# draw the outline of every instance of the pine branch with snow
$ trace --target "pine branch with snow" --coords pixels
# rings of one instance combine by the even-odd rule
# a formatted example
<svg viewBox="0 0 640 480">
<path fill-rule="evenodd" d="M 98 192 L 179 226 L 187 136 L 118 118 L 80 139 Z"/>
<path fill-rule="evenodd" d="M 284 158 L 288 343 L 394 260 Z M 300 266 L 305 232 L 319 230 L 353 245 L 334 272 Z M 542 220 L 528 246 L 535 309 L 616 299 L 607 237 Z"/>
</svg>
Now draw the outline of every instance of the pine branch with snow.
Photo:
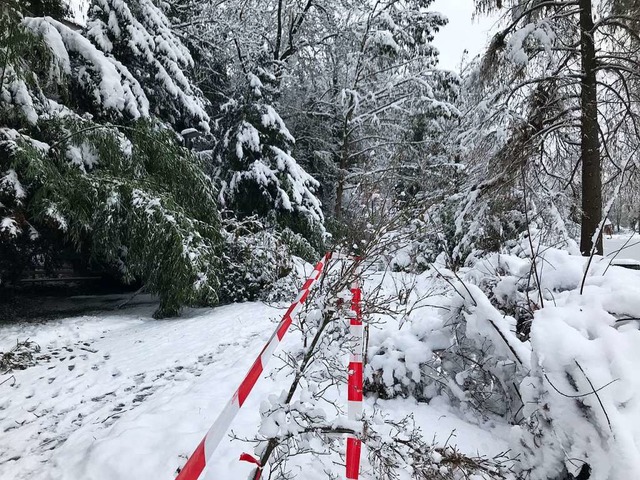
<svg viewBox="0 0 640 480">
<path fill-rule="evenodd" d="M 201 93 L 193 84 L 189 77 L 189 71 L 193 66 L 193 60 L 189 51 L 172 31 L 169 19 L 165 15 L 151 0 L 138 0 L 125 2 L 124 0 L 96 0 L 89 11 L 87 26 L 87 37 L 105 54 L 117 58 L 127 70 L 133 74 L 142 87 L 149 101 L 151 113 L 171 124 L 178 132 L 192 126 L 206 132 L 210 129 L 209 123 L 208 104 Z"/>
</svg>

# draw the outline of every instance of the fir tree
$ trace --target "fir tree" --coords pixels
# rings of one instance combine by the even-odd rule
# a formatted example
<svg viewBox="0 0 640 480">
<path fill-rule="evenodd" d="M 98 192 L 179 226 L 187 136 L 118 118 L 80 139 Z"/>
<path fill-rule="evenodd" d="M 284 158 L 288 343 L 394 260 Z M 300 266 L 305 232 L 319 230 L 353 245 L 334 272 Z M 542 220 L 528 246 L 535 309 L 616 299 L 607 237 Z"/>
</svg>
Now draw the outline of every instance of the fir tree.
<svg viewBox="0 0 640 480">
<path fill-rule="evenodd" d="M 200 91 L 192 84 L 188 72 L 193 66 L 193 60 L 188 49 L 172 32 L 169 21 L 163 12 L 150 0 L 94 0 L 89 12 L 88 37 L 103 51 L 115 57 L 139 82 L 150 101 L 151 113 L 169 123 L 178 131 L 188 128 L 197 128 L 203 131 L 209 131 L 209 116 L 206 110 L 207 102 Z"/>
<path fill-rule="evenodd" d="M 120 61 L 100 50 L 81 34 L 52 19 L 23 17 L 14 4 L 0 9 L 0 58 L 4 59 L 0 77 L 0 252 L 14 252 L 16 261 L 0 263 L 0 280 L 5 281 L 15 276 L 20 268 L 69 249 L 75 250 L 90 262 L 117 275 L 124 281 L 141 280 L 150 292 L 159 294 L 161 301 L 157 316 L 175 315 L 183 305 L 213 303 L 217 302 L 220 234 L 215 189 L 199 161 L 179 144 L 177 135 L 149 115 L 149 101 L 137 81 Z M 60 85 L 72 85 L 68 91 Z"/>
<path fill-rule="evenodd" d="M 215 175 L 222 183 L 220 198 L 224 206 L 232 210 L 240 219 L 255 215 L 265 218 L 280 228 L 288 228 L 306 238 L 318 249 L 322 246 L 324 233 L 322 208 L 315 194 L 319 184 L 290 156 L 294 140 L 278 113 L 264 98 L 271 88 L 274 77 L 261 68 L 260 75 L 249 74 L 241 96 L 238 100 L 231 100 L 224 108 L 220 124 L 223 135 L 214 152 L 214 163 Z"/>
</svg>

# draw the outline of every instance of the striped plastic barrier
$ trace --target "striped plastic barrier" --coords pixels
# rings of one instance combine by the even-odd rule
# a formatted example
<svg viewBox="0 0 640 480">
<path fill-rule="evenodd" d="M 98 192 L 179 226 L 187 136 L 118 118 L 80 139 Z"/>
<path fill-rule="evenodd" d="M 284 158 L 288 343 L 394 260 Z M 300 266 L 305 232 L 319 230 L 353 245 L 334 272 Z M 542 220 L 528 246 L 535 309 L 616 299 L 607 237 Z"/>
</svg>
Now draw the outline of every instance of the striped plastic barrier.
<svg viewBox="0 0 640 480">
<path fill-rule="evenodd" d="M 218 445 L 224 436 L 234 418 L 250 393 L 263 371 L 265 366 L 286 333 L 294 318 L 307 298 L 313 285 L 322 275 L 325 265 L 331 257 L 331 253 L 327 253 L 315 267 L 313 272 L 304 284 L 297 297 L 286 312 L 277 328 L 253 364 L 248 373 L 233 396 L 191 456 L 179 474 L 176 480 L 196 480 L 200 478 Z"/>
<path fill-rule="evenodd" d="M 358 284 L 354 282 L 351 289 L 352 297 L 351 306 L 352 314 L 350 320 L 350 332 L 353 342 L 353 348 L 350 357 L 348 375 L 348 416 L 350 420 L 360 420 L 362 416 L 363 386 L 363 342 L 362 303 L 362 291 Z M 359 476 L 361 449 L 361 440 L 353 435 L 349 435 L 347 439 L 346 450 L 346 476 L 347 480 L 357 480 Z"/>
</svg>

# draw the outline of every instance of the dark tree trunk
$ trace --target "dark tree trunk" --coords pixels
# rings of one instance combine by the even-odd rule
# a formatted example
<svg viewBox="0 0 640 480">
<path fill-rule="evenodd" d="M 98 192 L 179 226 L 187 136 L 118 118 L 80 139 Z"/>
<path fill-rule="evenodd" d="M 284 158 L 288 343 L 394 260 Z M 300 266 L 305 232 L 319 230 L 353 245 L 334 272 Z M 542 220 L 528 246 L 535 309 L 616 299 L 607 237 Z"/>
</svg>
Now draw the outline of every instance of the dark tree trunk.
<svg viewBox="0 0 640 480">
<path fill-rule="evenodd" d="M 349 166 L 350 136 L 349 129 L 355 106 L 352 98 L 350 99 L 349 108 L 343 121 L 341 134 L 342 136 L 342 143 L 340 153 L 338 177 L 336 192 L 335 217 L 339 221 L 342 217 L 342 211 L 345 185 L 346 181 L 347 169 Z"/>
<path fill-rule="evenodd" d="M 581 124 L 582 195 L 581 241 L 580 245 L 582 255 L 589 256 L 593 248 L 593 238 L 598 230 L 602 217 L 602 187 L 600 146 L 597 103 L 596 69 L 597 65 L 594 38 L 594 25 L 592 15 L 592 0 L 580 0 L 581 55 L 583 75 L 581 86 L 581 107 L 582 111 Z M 595 252 L 599 255 L 603 254 L 602 234 L 596 240 Z"/>
<path fill-rule="evenodd" d="M 337 184 L 336 191 L 336 197 L 334 215 L 336 220 L 340 220 L 342 217 L 343 200 L 345 183 L 346 179 L 346 169 L 347 167 L 346 138 L 343 143 L 342 151 L 340 155 Z"/>
<path fill-rule="evenodd" d="M 344 180 L 342 177 L 342 173 L 340 173 L 340 177 L 338 180 L 336 191 L 336 198 L 334 210 L 334 215 L 335 219 L 339 220 L 342 215 L 342 200 L 344 193 Z"/>
</svg>

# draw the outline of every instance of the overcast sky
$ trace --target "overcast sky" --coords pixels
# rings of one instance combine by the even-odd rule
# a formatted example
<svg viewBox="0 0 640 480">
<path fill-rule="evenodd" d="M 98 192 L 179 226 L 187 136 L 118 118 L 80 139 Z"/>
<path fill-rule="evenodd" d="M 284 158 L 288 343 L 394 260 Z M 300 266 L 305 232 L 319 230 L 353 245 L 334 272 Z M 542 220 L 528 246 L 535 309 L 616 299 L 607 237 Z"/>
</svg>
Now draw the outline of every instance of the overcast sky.
<svg viewBox="0 0 640 480">
<path fill-rule="evenodd" d="M 449 18 L 449 24 L 436 35 L 434 43 L 441 53 L 440 58 L 440 66 L 445 69 L 459 71 L 462 57 L 465 49 L 469 51 L 470 59 L 482 52 L 488 41 L 490 32 L 496 19 L 485 17 L 473 19 L 474 5 L 473 0 L 435 0 L 429 9 L 443 13 Z"/>
</svg>

